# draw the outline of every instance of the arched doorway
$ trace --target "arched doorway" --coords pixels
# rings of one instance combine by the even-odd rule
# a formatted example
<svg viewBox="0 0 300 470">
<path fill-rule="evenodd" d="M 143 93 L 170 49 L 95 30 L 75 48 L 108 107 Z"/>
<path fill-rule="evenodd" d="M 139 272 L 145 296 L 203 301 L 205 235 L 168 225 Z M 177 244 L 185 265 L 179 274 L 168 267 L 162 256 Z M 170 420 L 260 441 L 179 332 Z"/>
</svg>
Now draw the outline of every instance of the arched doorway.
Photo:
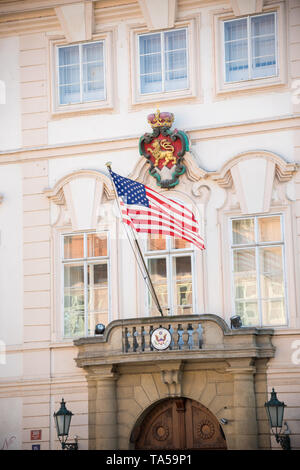
<svg viewBox="0 0 300 470">
<path fill-rule="evenodd" d="M 225 437 L 217 418 L 205 407 L 199 403 L 193 400 L 185 398 L 171 398 L 160 402 L 149 411 L 139 425 L 136 425 L 132 433 L 131 440 L 134 444 L 135 449 L 152 450 L 177 449 L 206 449 L 223 450 L 227 449 Z"/>
</svg>

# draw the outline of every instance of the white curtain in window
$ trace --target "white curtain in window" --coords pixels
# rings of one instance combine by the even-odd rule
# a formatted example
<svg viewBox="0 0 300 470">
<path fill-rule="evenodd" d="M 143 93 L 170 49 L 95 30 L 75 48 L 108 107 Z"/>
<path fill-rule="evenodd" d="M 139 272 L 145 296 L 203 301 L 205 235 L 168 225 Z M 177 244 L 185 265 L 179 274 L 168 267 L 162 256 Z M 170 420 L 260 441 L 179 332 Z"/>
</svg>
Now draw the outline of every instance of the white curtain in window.
<svg viewBox="0 0 300 470">
<path fill-rule="evenodd" d="M 152 34 L 145 36 L 140 36 L 139 40 L 140 50 L 140 77 L 141 93 L 146 93 L 157 92 L 162 91 L 162 74 L 161 51 L 161 38 L 160 34 Z"/>
<path fill-rule="evenodd" d="M 104 46 L 102 42 L 72 46 L 62 47 L 58 48 L 58 62 L 59 100 L 59 104 L 67 104 L 91 101 L 96 100 L 101 100 L 105 99 L 104 73 Z"/>
<path fill-rule="evenodd" d="M 276 73 L 275 29 L 275 18 L 274 14 L 270 14 L 251 18 L 251 33 L 252 55 L 252 78 L 257 78 L 275 75 Z"/>
<path fill-rule="evenodd" d="M 187 88 L 187 65 L 186 30 L 181 30 L 177 31 L 165 32 L 165 90 L 167 91 Z"/>
</svg>

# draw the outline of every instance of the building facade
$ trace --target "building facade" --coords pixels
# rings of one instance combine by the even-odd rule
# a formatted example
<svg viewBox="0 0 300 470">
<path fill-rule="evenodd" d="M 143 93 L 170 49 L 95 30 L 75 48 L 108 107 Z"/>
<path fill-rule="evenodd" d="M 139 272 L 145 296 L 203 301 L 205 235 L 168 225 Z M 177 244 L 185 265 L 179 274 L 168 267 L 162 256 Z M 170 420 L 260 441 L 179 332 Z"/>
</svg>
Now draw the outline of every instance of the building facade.
<svg viewBox="0 0 300 470">
<path fill-rule="evenodd" d="M 271 433 L 264 406 L 273 387 L 286 405 L 284 419 L 293 449 L 300 449 L 300 75 L 300 0 L 101 0 L 97 1 L 51 0 L 14 1 L 0 1 L 0 359 L 0 449 L 31 449 L 35 443 L 43 450 L 60 448 L 52 416 L 63 397 L 73 414 L 70 436 L 78 435 L 80 449 L 202 449 L 266 449 L 279 447 Z M 106 165 L 109 160 L 115 172 L 144 184 L 192 209 L 200 223 L 206 247 L 203 251 L 182 240 L 162 236 L 141 238 L 141 246 L 165 315 L 160 318 L 147 290 L 118 213 L 113 189 Z M 151 146 L 148 160 L 143 153 L 140 137 L 154 132 L 146 117 L 151 114 L 162 120 L 169 112 L 175 116 L 172 132 L 179 132 L 187 147 L 172 185 L 162 182 L 174 177 L 173 164 L 166 165 L 166 152 L 176 148 L 176 139 L 163 145 L 163 133 L 157 135 L 160 147 Z M 161 325 L 173 332 L 171 349 L 158 352 L 149 346 L 150 331 Z M 230 318 L 239 314 L 243 327 L 231 329 Z M 107 326 L 104 335 L 95 335 L 95 325 L 101 323 Z M 162 162 L 154 166 L 156 152 Z M 149 173 L 150 155 L 153 164 Z"/>
</svg>

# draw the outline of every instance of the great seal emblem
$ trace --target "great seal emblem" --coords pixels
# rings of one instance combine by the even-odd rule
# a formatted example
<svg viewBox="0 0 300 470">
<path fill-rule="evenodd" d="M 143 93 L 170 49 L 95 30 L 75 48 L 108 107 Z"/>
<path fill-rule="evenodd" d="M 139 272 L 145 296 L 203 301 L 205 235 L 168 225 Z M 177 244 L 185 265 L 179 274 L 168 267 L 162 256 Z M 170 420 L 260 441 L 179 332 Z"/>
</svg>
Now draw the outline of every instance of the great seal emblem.
<svg viewBox="0 0 300 470">
<path fill-rule="evenodd" d="M 156 329 L 152 332 L 151 339 L 151 343 L 153 347 L 157 350 L 163 350 L 167 349 L 170 345 L 171 341 L 171 336 L 170 331 L 165 328 L 161 327 Z"/>
</svg>

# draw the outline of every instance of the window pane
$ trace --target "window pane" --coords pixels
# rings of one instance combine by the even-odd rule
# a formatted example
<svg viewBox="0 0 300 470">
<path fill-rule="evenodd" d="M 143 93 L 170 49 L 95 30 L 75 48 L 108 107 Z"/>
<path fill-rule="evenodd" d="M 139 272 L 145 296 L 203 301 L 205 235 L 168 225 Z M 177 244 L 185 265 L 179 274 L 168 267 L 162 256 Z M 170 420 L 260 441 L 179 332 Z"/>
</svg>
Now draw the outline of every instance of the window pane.
<svg viewBox="0 0 300 470">
<path fill-rule="evenodd" d="M 59 70 L 59 81 L 60 85 L 78 85 L 80 82 L 80 76 L 79 65 L 71 65 L 69 66 L 60 67 Z"/>
<path fill-rule="evenodd" d="M 83 290 L 84 282 L 84 273 L 82 265 L 64 265 L 64 270 L 64 336 L 76 336 L 84 334 L 84 288 Z"/>
<path fill-rule="evenodd" d="M 64 265 L 64 284 L 65 288 L 74 289 L 79 289 L 77 288 L 83 289 L 84 283 L 84 270 L 83 265 L 71 264 L 73 265 Z"/>
<path fill-rule="evenodd" d="M 225 67 L 226 81 L 228 82 L 245 80 L 249 79 L 248 60 L 248 46 L 247 23 L 247 19 L 242 19 L 224 23 L 225 45 Z"/>
<path fill-rule="evenodd" d="M 82 311 L 75 312 L 75 311 L 69 312 L 71 311 L 65 311 L 64 314 L 64 336 L 67 337 L 83 336 L 85 335 L 84 328 L 84 312 Z"/>
<path fill-rule="evenodd" d="M 254 242 L 255 240 L 254 219 L 243 219 L 241 220 L 233 220 L 232 222 L 233 238 L 233 244 L 250 244 Z"/>
<path fill-rule="evenodd" d="M 164 34 L 165 42 L 165 50 L 168 51 L 172 51 L 180 49 L 186 49 L 186 30 L 178 30 L 176 31 L 171 31 L 167 32 Z"/>
<path fill-rule="evenodd" d="M 243 18 L 245 19 L 236 20 L 223 23 L 225 24 L 225 42 L 230 41 L 241 39 L 246 39 L 247 37 L 247 19 Z"/>
<path fill-rule="evenodd" d="M 259 325 L 259 319 L 258 306 L 257 301 L 249 301 L 251 302 L 245 301 L 236 301 L 235 304 L 236 310 L 235 308 L 235 313 L 241 317 L 243 326 L 246 326 Z"/>
<path fill-rule="evenodd" d="M 275 15 L 273 14 L 268 14 L 270 15 L 255 16 L 251 17 L 251 32 L 252 36 L 259 36 L 266 35 L 275 34 Z"/>
<path fill-rule="evenodd" d="M 263 325 L 283 325 L 286 323 L 285 312 L 285 306 L 284 299 L 263 301 L 262 302 Z"/>
<path fill-rule="evenodd" d="M 107 264 L 105 261 L 104 263 L 94 264 L 88 264 L 88 302 L 89 312 L 108 312 L 108 275 Z"/>
<path fill-rule="evenodd" d="M 163 235 L 156 234 L 158 235 L 152 234 L 154 235 L 150 235 L 147 240 L 147 250 L 150 251 L 162 250 L 166 250 L 166 237 Z"/>
<path fill-rule="evenodd" d="M 64 239 L 64 258 L 66 259 L 70 259 L 83 258 L 84 256 L 83 235 L 75 235 L 73 236 L 65 236 Z"/>
<path fill-rule="evenodd" d="M 86 44 L 82 46 L 82 59 L 83 63 L 90 62 L 95 62 L 95 61 L 99 62 L 103 62 L 104 58 L 104 49 L 102 41 L 97 43 L 94 43 Z"/>
<path fill-rule="evenodd" d="M 75 64 L 79 65 L 79 47 L 77 44 L 76 46 L 62 47 L 60 47 L 58 51 L 59 55 L 59 66 L 70 65 Z"/>
<path fill-rule="evenodd" d="M 83 82 L 86 83 L 92 83 L 96 82 L 97 83 L 101 83 L 103 88 L 104 82 L 104 71 L 103 64 L 93 63 L 89 63 L 87 64 L 83 64 Z"/>
<path fill-rule="evenodd" d="M 173 258 L 173 276 L 174 282 L 175 304 L 175 314 L 188 314 L 192 313 L 192 282 L 191 259 L 190 255 L 183 257 L 179 257 Z"/>
<path fill-rule="evenodd" d="M 168 308 L 168 296 L 167 273 L 166 261 L 165 257 L 160 259 L 148 259 L 148 267 L 155 290 L 162 308 Z M 151 315 L 159 315 L 155 304 L 151 296 L 149 295 Z"/>
<path fill-rule="evenodd" d="M 257 78 L 275 75 L 276 73 L 276 54 L 275 47 L 276 49 L 275 38 L 275 16 L 271 14 L 251 18 L 252 55 L 252 78 Z"/>
<path fill-rule="evenodd" d="M 259 249 L 260 257 L 260 270 L 261 274 L 266 273 L 281 273 L 283 268 L 282 263 L 282 247 L 265 247 Z"/>
<path fill-rule="evenodd" d="M 240 41 L 229 42 L 225 44 L 225 52 L 226 62 L 231 62 L 245 60 L 247 64 L 248 56 L 248 41 L 246 40 L 242 40 Z"/>
<path fill-rule="evenodd" d="M 83 99 L 85 102 L 90 101 L 101 100 L 105 99 L 104 87 L 103 82 L 92 82 L 88 83 L 84 83 L 83 86 Z"/>
<path fill-rule="evenodd" d="M 162 90 L 161 57 L 161 38 L 160 34 L 150 34 L 152 35 L 142 36 L 139 37 L 140 63 L 140 79 L 141 93 L 147 93 L 163 91 Z"/>
<path fill-rule="evenodd" d="M 234 250 L 234 272 L 255 272 L 256 270 L 255 249 L 243 249 L 239 250 Z"/>
<path fill-rule="evenodd" d="M 236 275 L 234 280 L 235 294 L 235 298 L 238 299 L 242 299 L 257 298 L 257 283 L 256 276 L 251 275 L 251 274 L 247 276 L 248 275 L 243 274 L 245 275 Z"/>
<path fill-rule="evenodd" d="M 149 34 L 151 35 L 143 36 L 139 36 L 140 55 L 151 54 L 157 52 L 161 53 L 161 41 L 160 34 Z"/>
<path fill-rule="evenodd" d="M 172 244 L 173 248 L 177 249 L 181 249 L 190 248 L 192 244 L 182 239 L 177 238 L 173 239 L 175 238 L 172 239 Z"/>
<path fill-rule="evenodd" d="M 281 241 L 282 237 L 281 232 L 281 221 L 279 216 L 275 216 L 273 217 L 259 218 L 258 220 L 259 236 L 259 241 L 262 242 Z"/>
<path fill-rule="evenodd" d="M 87 237 L 88 257 L 94 257 L 107 256 L 107 235 L 104 233 L 99 233 L 95 234 L 89 234 Z"/>
<path fill-rule="evenodd" d="M 80 102 L 80 84 L 78 83 L 79 84 L 69 85 L 63 85 L 59 86 L 59 103 L 62 104 L 69 104 L 76 103 Z"/>
<path fill-rule="evenodd" d="M 284 297 L 284 285 L 282 272 L 278 274 L 265 274 L 261 275 L 261 292 L 262 298 L 275 298 Z"/>
<path fill-rule="evenodd" d="M 183 89 L 188 86 L 187 77 L 187 62 L 186 39 L 186 30 L 180 30 L 178 31 L 173 31 L 164 33 L 165 47 L 165 90 L 168 91 L 178 89 Z"/>
</svg>

